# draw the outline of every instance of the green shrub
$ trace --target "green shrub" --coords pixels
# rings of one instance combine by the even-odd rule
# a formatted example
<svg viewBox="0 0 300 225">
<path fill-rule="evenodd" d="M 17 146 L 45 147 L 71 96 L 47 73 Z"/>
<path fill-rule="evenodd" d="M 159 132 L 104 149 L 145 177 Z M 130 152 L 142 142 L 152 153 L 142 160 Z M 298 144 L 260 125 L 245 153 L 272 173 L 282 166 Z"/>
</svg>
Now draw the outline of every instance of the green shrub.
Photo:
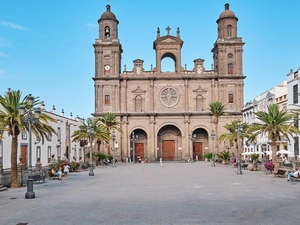
<svg viewBox="0 0 300 225">
<path fill-rule="evenodd" d="M 203 156 L 205 157 L 203 158 L 212 159 L 212 154 L 213 156 L 212 152 L 210 153 L 208 153 Z"/>
</svg>

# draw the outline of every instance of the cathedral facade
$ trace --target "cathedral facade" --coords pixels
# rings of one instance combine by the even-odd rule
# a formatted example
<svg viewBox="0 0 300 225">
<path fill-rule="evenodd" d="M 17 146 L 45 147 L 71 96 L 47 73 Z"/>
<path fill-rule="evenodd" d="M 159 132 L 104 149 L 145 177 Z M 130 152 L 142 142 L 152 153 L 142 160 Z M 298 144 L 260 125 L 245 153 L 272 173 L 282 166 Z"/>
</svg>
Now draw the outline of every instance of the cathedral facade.
<svg viewBox="0 0 300 225">
<path fill-rule="evenodd" d="M 118 35 L 118 20 L 111 10 L 110 4 L 106 6 L 106 10 L 98 20 L 99 28 L 99 36 L 94 43 L 95 61 L 95 77 L 93 77 L 95 92 L 95 111 L 92 115 L 96 118 L 100 117 L 106 112 L 113 112 L 122 124 L 122 133 L 116 132 L 116 140 L 112 146 L 113 153 L 118 160 L 130 159 L 135 161 L 139 158 L 155 161 L 161 158 L 166 161 L 184 161 L 190 158 L 201 160 L 205 154 L 213 151 L 217 152 L 231 149 L 225 143 L 219 144 L 211 139 L 212 130 L 216 129 L 217 139 L 219 134 L 226 132 L 223 126 L 232 120 L 241 119 L 244 98 L 244 78 L 242 65 L 243 45 L 242 38 L 237 36 L 237 23 L 238 19 L 229 8 L 229 4 L 225 4 L 225 9 L 217 19 L 218 37 L 213 46 L 212 50 L 214 64 L 210 71 L 204 68 L 204 59 L 199 58 L 194 60 L 194 66 L 193 70 L 188 70 L 181 65 L 181 50 L 184 42 L 180 38 L 180 31 L 177 27 L 176 36 L 172 36 L 168 26 L 166 36 L 162 36 L 158 27 L 157 36 L 153 43 L 153 47 L 156 53 L 156 65 L 152 66 L 150 71 L 144 70 L 142 58 L 133 60 L 133 68 L 129 70 L 125 69 L 121 72 L 121 57 L 123 50 Z M 209 104 L 217 101 L 222 102 L 225 107 L 226 114 L 220 117 L 218 123 L 214 123 L 213 117 L 209 109 Z M 175 68 L 173 72 L 161 72 L 161 61 L 167 57 L 174 61 Z M 102 146 L 102 151 L 107 154 L 106 146 Z"/>
</svg>

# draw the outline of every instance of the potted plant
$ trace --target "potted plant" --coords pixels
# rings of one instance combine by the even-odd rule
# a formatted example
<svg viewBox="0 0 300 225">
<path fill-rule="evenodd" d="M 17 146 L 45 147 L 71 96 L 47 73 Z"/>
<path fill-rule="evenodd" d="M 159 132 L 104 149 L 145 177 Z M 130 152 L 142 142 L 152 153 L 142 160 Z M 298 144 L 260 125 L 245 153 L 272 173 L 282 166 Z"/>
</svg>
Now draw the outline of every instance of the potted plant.
<svg viewBox="0 0 300 225">
<path fill-rule="evenodd" d="M 208 153 L 204 155 L 205 161 L 210 161 L 211 158 L 212 160 L 212 153 Z"/>
<path fill-rule="evenodd" d="M 257 163 L 258 157 L 259 159 L 259 154 L 253 153 L 255 154 L 250 154 L 250 156 L 253 161 L 253 166 L 252 171 L 258 171 Z"/>
<path fill-rule="evenodd" d="M 225 150 L 217 154 L 218 158 L 221 159 L 222 159 L 222 163 L 225 164 L 227 164 L 229 159 L 230 159 L 230 152 Z"/>
</svg>

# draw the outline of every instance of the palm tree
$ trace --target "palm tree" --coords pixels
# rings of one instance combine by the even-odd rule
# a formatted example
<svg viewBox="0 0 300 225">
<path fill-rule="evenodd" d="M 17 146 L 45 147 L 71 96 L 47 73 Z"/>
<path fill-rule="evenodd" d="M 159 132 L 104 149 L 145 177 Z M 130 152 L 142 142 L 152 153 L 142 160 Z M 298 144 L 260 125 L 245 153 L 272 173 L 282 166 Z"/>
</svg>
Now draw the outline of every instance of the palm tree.
<svg viewBox="0 0 300 225">
<path fill-rule="evenodd" d="M 109 112 L 105 113 L 104 113 L 102 118 L 100 118 L 100 120 L 103 124 L 110 135 L 112 129 L 114 129 L 120 132 L 122 132 L 121 126 L 121 122 L 116 119 L 116 115 L 114 113 Z M 110 157 L 110 144 L 108 141 L 108 154 Z"/>
<path fill-rule="evenodd" d="M 231 124 L 227 124 L 223 127 L 226 128 L 228 131 L 228 133 L 222 133 L 218 139 L 218 142 L 228 142 L 230 146 L 236 146 L 236 156 L 238 156 L 238 143 L 237 145 L 238 137 L 237 129 L 238 125 L 238 121 L 237 120 L 233 120 Z M 241 129 L 240 139 L 242 140 L 245 138 L 250 138 L 250 134 L 246 131 L 249 127 L 249 125 L 245 122 L 241 124 L 240 123 Z"/>
<path fill-rule="evenodd" d="M 23 121 L 19 113 L 19 106 L 24 105 L 26 110 L 30 107 L 26 102 L 27 96 L 21 100 L 21 96 L 22 94 L 19 90 L 15 91 L 9 91 L 4 94 L 4 96 L 0 96 L 0 103 L 4 109 L 0 111 L 0 124 L 4 124 L 4 132 L 7 132 L 9 136 L 12 136 L 11 147 L 11 187 L 14 188 L 18 187 L 17 159 L 18 147 L 18 137 L 22 130 L 23 129 L 29 130 L 29 124 Z M 53 133 L 56 134 L 55 130 L 50 126 L 48 125 L 48 121 L 56 121 L 51 117 L 46 114 L 41 112 L 40 118 L 32 125 L 32 132 L 35 136 L 39 136 L 43 143 L 46 136 Z M 40 104 L 39 97 L 35 97 L 32 107 L 36 106 Z"/>
<path fill-rule="evenodd" d="M 225 109 L 224 105 L 220 102 L 217 101 L 215 102 L 210 103 L 209 108 L 210 111 L 213 117 L 212 123 L 215 125 L 214 131 L 215 129 L 216 138 L 218 138 L 218 121 L 220 116 L 224 115 L 225 111 Z M 218 150 L 218 145 L 216 141 L 216 152 L 220 152 Z"/>
<path fill-rule="evenodd" d="M 97 119 L 93 120 L 89 119 L 85 121 L 82 121 L 82 125 L 81 125 L 79 130 L 74 131 L 74 132 L 71 137 L 73 142 L 80 142 L 81 140 L 85 140 L 87 143 L 89 140 L 89 133 L 88 129 L 92 127 L 94 131 L 92 135 L 92 139 L 96 142 L 108 141 L 110 140 L 110 136 L 108 131 L 106 129 L 102 123 L 101 125 L 100 119 Z"/>
<path fill-rule="evenodd" d="M 268 112 L 260 111 L 256 112 L 257 119 L 263 123 L 254 123 L 249 127 L 248 131 L 252 133 L 260 134 L 264 135 L 264 134 L 268 135 L 268 139 L 271 140 L 272 152 L 272 161 L 274 165 L 274 172 L 278 171 L 277 159 L 276 150 L 276 142 L 282 137 L 286 138 L 287 140 L 295 134 L 300 134 L 299 129 L 293 125 L 293 120 L 296 114 L 286 112 L 279 109 L 278 105 L 274 104 L 268 105 Z"/>
</svg>

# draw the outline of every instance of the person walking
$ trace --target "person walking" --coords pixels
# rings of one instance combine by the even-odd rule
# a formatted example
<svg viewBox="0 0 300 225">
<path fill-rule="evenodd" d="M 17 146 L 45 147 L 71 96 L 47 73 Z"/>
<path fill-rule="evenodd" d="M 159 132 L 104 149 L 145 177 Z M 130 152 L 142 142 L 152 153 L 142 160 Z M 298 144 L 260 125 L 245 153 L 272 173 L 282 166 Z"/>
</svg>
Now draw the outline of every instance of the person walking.
<svg viewBox="0 0 300 225">
<path fill-rule="evenodd" d="M 163 167 L 163 162 L 161 156 L 160 158 L 160 163 L 162 169 Z"/>
<path fill-rule="evenodd" d="M 64 178 L 62 179 L 67 179 L 70 166 L 67 164 L 65 164 L 64 167 Z"/>
</svg>

